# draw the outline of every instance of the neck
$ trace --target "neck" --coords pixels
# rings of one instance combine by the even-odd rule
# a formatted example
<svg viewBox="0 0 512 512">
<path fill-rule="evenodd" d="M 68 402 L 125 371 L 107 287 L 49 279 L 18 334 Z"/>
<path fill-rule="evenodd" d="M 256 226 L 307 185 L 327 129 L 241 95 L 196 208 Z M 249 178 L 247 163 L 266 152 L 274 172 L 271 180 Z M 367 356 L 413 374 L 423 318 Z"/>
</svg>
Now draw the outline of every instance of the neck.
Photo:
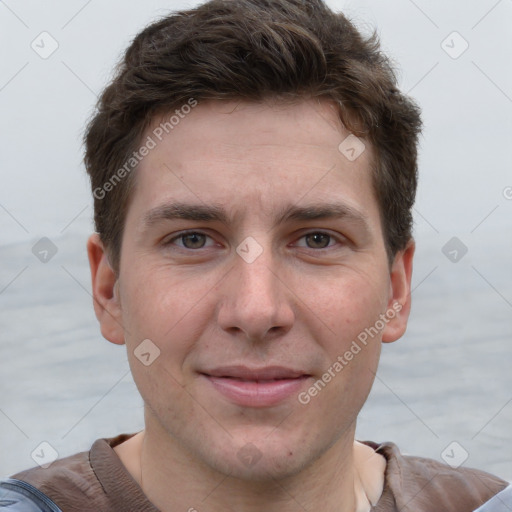
<svg viewBox="0 0 512 512">
<path fill-rule="evenodd" d="M 169 442 L 169 435 L 162 437 L 159 432 L 146 429 L 115 449 L 122 461 L 152 503 L 163 512 L 170 512 L 174 510 L 201 510 L 206 508 L 212 512 L 231 510 L 242 512 L 269 511 L 290 512 L 298 509 L 349 512 L 369 510 L 368 498 L 375 504 L 382 489 L 385 461 L 369 447 L 353 442 L 353 431 L 348 439 L 341 439 L 313 463 L 295 475 L 282 479 L 252 481 L 220 473 L 194 459 L 190 453 L 184 452 L 180 446 Z"/>
</svg>

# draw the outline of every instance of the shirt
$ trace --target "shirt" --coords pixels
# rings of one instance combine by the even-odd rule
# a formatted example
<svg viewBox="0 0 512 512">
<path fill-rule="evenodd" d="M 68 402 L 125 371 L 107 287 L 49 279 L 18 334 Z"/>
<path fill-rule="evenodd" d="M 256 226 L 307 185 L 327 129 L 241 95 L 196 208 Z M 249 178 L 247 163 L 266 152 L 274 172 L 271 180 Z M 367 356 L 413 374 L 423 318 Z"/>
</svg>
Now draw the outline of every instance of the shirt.
<svg viewBox="0 0 512 512">
<path fill-rule="evenodd" d="M 512 497 L 506 481 L 482 471 L 466 468 L 454 468 L 432 459 L 403 455 L 395 444 L 388 442 L 379 444 L 371 441 L 363 441 L 387 460 L 383 492 L 377 504 L 372 508 L 372 512 L 473 512 L 493 497 L 497 507 L 502 506 L 502 501 L 497 494 L 501 491 Z M 37 467 L 14 474 L 12 478 L 29 483 L 44 493 L 64 512 L 159 512 L 144 494 L 140 487 L 123 465 L 113 448 L 135 434 L 122 434 L 112 438 L 96 439 L 89 452 L 82 452 L 56 461 L 47 469 Z M 492 511 L 501 509 L 492 507 L 481 509 Z"/>
</svg>

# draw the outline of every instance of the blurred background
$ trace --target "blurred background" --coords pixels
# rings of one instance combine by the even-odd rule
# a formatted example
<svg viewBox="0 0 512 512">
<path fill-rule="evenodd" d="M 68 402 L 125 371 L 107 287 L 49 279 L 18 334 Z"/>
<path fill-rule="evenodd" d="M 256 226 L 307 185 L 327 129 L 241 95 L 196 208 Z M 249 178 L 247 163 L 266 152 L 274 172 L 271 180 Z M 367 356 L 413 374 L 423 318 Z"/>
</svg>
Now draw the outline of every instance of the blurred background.
<svg viewBox="0 0 512 512">
<path fill-rule="evenodd" d="M 407 334 L 399 341 L 383 347 L 382 362 L 372 393 L 359 418 L 358 439 L 396 442 L 404 452 L 486 470 L 512 481 L 512 94 L 512 0 L 387 0 L 328 0 L 330 6 L 347 14 L 366 35 L 377 30 L 384 49 L 395 62 L 401 88 L 421 104 L 425 126 L 420 149 L 420 181 L 415 214 L 416 258 L 413 285 L 413 309 Z M 198 5 L 197 1 L 69 0 L 46 2 L 6 0 L 0 3 L 0 42 L 3 48 L 0 70 L 0 324 L 3 335 L 0 345 L 0 476 L 36 465 L 36 453 L 67 455 L 90 448 L 93 440 L 143 428 L 143 404 L 130 375 L 125 348 L 113 345 L 102 338 L 93 312 L 85 244 L 92 227 L 92 198 L 83 165 L 81 139 L 86 122 L 122 51 L 143 26 L 172 10 Z"/>
</svg>

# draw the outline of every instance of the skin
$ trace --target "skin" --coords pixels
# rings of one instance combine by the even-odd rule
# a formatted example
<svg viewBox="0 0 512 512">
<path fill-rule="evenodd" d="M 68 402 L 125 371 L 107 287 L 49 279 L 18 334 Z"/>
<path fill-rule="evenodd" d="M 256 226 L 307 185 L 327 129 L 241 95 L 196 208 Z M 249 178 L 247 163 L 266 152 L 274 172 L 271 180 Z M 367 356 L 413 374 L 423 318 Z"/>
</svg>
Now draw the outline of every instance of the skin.
<svg viewBox="0 0 512 512">
<path fill-rule="evenodd" d="M 98 235 L 91 235 L 88 244 L 95 308 L 103 336 L 114 344 L 126 344 L 132 373 L 145 404 L 145 430 L 116 448 L 116 452 L 148 497 L 161 511 L 182 510 L 292 511 L 300 510 L 351 511 L 355 509 L 353 444 L 357 416 L 368 395 L 376 373 L 382 340 L 390 343 L 404 334 L 410 309 L 410 289 L 414 243 L 397 253 L 391 266 L 387 258 L 378 207 L 371 180 L 372 151 L 369 143 L 359 158 L 350 162 L 337 148 L 349 134 L 340 123 L 335 108 L 329 101 L 305 100 L 296 104 L 227 102 L 202 102 L 138 165 L 134 195 L 127 214 L 118 275 L 111 268 Z M 225 398 L 198 372 L 229 364 L 257 367 L 276 365 L 299 369 L 310 376 L 299 391 L 306 391 L 341 356 L 364 329 L 370 327 L 397 302 L 403 309 L 305 406 L 294 395 L 271 407 L 242 407 Z M 163 219 L 149 226 L 143 222 L 149 211 L 161 205 L 175 202 L 223 207 L 226 221 Z M 349 207 L 357 216 L 278 221 L 279 215 L 292 206 L 323 206 L 334 203 Z M 144 339 L 149 339 L 161 350 L 158 358 L 146 367 L 133 353 Z M 246 237 L 254 237 L 263 252 L 249 264 L 235 250 Z M 261 456 L 255 464 L 247 465 L 237 454 L 250 442 Z M 196 237 L 179 238 L 184 230 L 197 231 Z M 144 139 L 160 121 L 156 119 Z"/>
</svg>

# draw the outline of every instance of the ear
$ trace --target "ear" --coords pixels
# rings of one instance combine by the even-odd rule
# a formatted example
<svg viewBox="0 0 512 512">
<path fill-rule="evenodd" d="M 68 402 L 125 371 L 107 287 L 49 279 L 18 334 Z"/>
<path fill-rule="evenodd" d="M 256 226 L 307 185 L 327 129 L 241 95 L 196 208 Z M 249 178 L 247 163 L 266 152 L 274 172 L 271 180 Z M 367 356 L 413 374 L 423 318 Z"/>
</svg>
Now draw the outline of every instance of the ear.
<svg viewBox="0 0 512 512">
<path fill-rule="evenodd" d="M 405 249 L 397 253 L 392 264 L 390 275 L 390 295 L 386 315 L 389 319 L 383 331 L 382 342 L 392 342 L 397 340 L 405 333 L 410 312 L 411 302 L 411 282 L 413 262 L 413 258 L 415 250 L 415 241 L 411 239 Z"/>
<path fill-rule="evenodd" d="M 89 237 L 87 244 L 87 249 L 91 273 L 94 309 L 97 318 L 100 324 L 102 335 L 109 341 L 116 344 L 124 344 L 124 330 L 122 322 L 122 313 L 118 293 L 118 282 L 115 274 L 109 263 L 107 255 L 98 234 L 95 233 Z"/>
</svg>

